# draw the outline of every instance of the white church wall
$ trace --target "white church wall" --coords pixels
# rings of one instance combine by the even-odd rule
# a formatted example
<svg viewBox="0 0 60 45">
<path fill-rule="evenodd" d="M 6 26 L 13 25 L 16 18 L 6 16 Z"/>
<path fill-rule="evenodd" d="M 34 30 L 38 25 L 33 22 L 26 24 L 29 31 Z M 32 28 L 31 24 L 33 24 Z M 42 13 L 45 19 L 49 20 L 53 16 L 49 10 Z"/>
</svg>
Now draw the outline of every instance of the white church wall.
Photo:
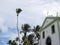
<svg viewBox="0 0 60 45">
<path fill-rule="evenodd" d="M 43 32 L 42 30 L 41 32 L 41 38 L 40 39 L 41 45 L 45 45 L 45 39 L 43 39 L 42 31 Z"/>
<path fill-rule="evenodd" d="M 39 33 L 40 35 L 39 44 L 37 45 L 41 45 L 41 33 Z"/>
<path fill-rule="evenodd" d="M 53 45 L 59 45 L 59 35 L 58 28 L 57 21 L 55 22 L 51 25 L 51 27 L 54 23 L 55 27 L 55 33 L 53 35 L 51 32 L 52 44 Z"/>
<path fill-rule="evenodd" d="M 59 42 L 60 40 L 60 20 L 59 22 Z"/>
<path fill-rule="evenodd" d="M 53 43 L 50 44 L 55 45 L 59 45 L 59 40 L 58 29 L 57 22 L 55 22 L 52 24 L 51 25 L 40 32 L 41 34 L 40 33 L 41 36 L 40 41 L 41 45 L 46 45 L 46 38 L 49 36 L 51 38 L 51 42 Z M 55 27 L 55 33 L 53 34 L 52 35 L 51 28 L 52 25 L 56 26 Z M 44 30 L 45 34 L 45 38 L 43 40 L 43 34 L 42 34 Z M 39 43 L 39 45 L 40 45 L 40 44 Z"/>
</svg>

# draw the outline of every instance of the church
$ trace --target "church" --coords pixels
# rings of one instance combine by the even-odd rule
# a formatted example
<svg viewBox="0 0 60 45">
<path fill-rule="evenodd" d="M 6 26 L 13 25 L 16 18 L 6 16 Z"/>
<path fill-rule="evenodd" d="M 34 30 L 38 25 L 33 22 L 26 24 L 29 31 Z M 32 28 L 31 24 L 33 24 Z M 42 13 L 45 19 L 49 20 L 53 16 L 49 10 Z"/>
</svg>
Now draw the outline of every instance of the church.
<svg viewBox="0 0 60 45">
<path fill-rule="evenodd" d="M 60 45 L 60 17 L 46 17 L 44 21 L 40 30 L 40 36 L 39 45 Z"/>
</svg>

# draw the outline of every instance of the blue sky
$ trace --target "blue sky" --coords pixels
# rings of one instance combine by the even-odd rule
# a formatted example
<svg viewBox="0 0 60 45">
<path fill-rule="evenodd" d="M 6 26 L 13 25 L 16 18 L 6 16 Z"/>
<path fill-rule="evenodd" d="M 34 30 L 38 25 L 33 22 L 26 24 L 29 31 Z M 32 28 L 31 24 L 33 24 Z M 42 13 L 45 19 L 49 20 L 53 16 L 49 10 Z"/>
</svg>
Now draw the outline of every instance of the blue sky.
<svg viewBox="0 0 60 45">
<path fill-rule="evenodd" d="M 60 0 L 0 0 L 0 45 L 8 45 L 6 44 L 9 39 L 15 39 L 16 35 L 17 37 L 16 23 L 16 8 L 21 8 L 23 10 L 19 15 L 19 23 L 18 27 L 19 25 L 19 30 L 21 30 L 21 25 L 27 23 L 31 25 L 32 26 L 40 25 L 41 26 L 46 16 L 51 16 L 51 15 L 56 16 L 57 11 L 59 16 L 60 14 L 59 15 L 60 9 Z M 23 33 L 21 36 L 22 38 Z M 48 15 L 47 14 L 48 11 Z"/>
</svg>

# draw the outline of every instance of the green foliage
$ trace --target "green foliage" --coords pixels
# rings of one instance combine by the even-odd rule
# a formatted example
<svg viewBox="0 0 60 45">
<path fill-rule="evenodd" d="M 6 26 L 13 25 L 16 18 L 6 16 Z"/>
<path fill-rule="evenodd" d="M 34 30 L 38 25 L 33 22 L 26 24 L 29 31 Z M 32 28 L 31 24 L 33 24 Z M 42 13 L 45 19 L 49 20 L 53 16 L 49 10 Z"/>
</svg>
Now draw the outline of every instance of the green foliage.
<svg viewBox="0 0 60 45">
<path fill-rule="evenodd" d="M 13 45 L 17 45 L 16 41 L 14 39 L 12 43 Z"/>
<path fill-rule="evenodd" d="M 31 33 L 28 37 L 29 42 L 30 41 L 34 41 L 33 40 L 34 35 L 32 34 Z"/>
<path fill-rule="evenodd" d="M 19 41 L 20 40 L 19 37 L 15 37 L 17 38 L 14 40 Z"/>
<path fill-rule="evenodd" d="M 11 41 L 13 40 L 9 40 L 8 43 L 10 45 L 17 45 L 16 41 L 15 40 Z"/>
<path fill-rule="evenodd" d="M 12 44 L 12 40 L 9 40 L 8 43 L 10 45 Z"/>
<path fill-rule="evenodd" d="M 17 10 L 16 8 L 16 13 L 20 13 L 22 10 L 18 8 Z"/>
<path fill-rule="evenodd" d="M 28 39 L 26 37 L 24 40 L 24 45 L 28 45 L 29 43 Z"/>
<path fill-rule="evenodd" d="M 37 45 L 39 44 L 34 44 L 33 37 L 34 39 L 34 35 L 32 34 L 31 34 L 27 36 L 26 37 L 26 33 L 30 31 L 29 28 L 30 28 L 29 24 L 24 24 L 23 26 L 22 24 L 22 29 L 24 33 L 24 35 L 22 39 L 24 43 L 24 45 Z M 34 33 L 35 33 L 37 38 L 38 38 L 39 41 L 40 37 L 40 36 L 38 32 L 39 32 L 40 28 L 40 26 L 38 25 L 32 29 Z"/>
<path fill-rule="evenodd" d="M 36 45 L 38 45 L 38 43 L 33 44 Z"/>
<path fill-rule="evenodd" d="M 29 24 L 26 24 L 22 25 L 22 30 L 26 32 L 28 32 L 30 27 L 30 25 Z"/>
<path fill-rule="evenodd" d="M 26 33 L 30 31 L 30 25 L 28 24 L 24 24 L 24 26 L 23 24 L 21 28 L 22 28 L 21 34 L 23 31 L 24 35 L 22 38 L 22 41 L 23 45 L 38 45 L 38 43 L 34 43 L 34 40 L 32 39 L 36 38 L 34 36 L 36 35 L 31 34 L 27 35 L 29 36 L 25 35 L 28 34 Z M 39 42 L 40 37 L 39 33 L 38 33 L 40 29 L 40 26 L 38 25 L 31 30 L 31 33 L 33 29 L 33 32 L 37 35 L 35 36 L 37 37 Z M 17 45 L 16 41 L 19 41 L 20 40 L 19 37 L 15 37 L 17 38 L 14 40 L 9 40 L 8 43 L 10 45 Z"/>
<path fill-rule="evenodd" d="M 39 35 L 40 26 L 38 24 L 37 26 L 33 28 L 33 32 L 35 33 L 37 38 L 38 38 L 39 41 L 40 37 L 40 33 Z"/>
<path fill-rule="evenodd" d="M 32 45 L 33 45 L 34 41 L 33 43 L 33 39 L 34 35 L 32 34 L 31 33 L 28 37 L 29 44 Z"/>
<path fill-rule="evenodd" d="M 22 31 L 20 32 L 23 32 L 25 37 L 26 37 L 26 33 L 29 32 L 30 28 L 29 30 L 30 26 L 29 24 L 25 24 L 23 25 L 22 25 L 21 29 L 22 27 Z"/>
<path fill-rule="evenodd" d="M 24 41 L 26 37 L 24 35 L 22 38 L 23 42 Z"/>
</svg>

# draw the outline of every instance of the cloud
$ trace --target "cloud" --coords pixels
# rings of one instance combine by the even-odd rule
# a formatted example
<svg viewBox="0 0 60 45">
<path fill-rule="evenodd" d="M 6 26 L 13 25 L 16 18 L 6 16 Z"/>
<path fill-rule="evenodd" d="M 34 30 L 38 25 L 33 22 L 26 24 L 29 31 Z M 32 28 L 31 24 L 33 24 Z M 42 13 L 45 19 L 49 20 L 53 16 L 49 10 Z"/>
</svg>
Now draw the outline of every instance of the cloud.
<svg viewBox="0 0 60 45">
<path fill-rule="evenodd" d="M 2 33 L 6 33 L 8 31 L 8 27 L 4 25 L 4 20 L 1 16 L 0 18 L 0 31 L 1 29 Z"/>
<path fill-rule="evenodd" d="M 10 33 L 10 38 L 11 40 L 15 40 L 17 36 L 17 34 L 15 33 Z"/>
<path fill-rule="evenodd" d="M 44 7 L 46 7 L 43 12 L 44 15 L 48 16 L 49 15 L 57 16 L 57 11 L 59 16 L 60 16 L 60 12 L 59 14 L 60 10 L 60 7 L 58 3 L 54 2 L 53 4 L 48 4 Z M 48 11 L 48 15 L 47 14 Z M 44 14 L 44 13 L 45 13 L 46 14 Z"/>
<path fill-rule="evenodd" d="M 19 28 L 21 26 L 21 24 L 26 23 L 28 22 L 28 23 L 33 25 L 32 23 L 34 23 L 34 25 L 40 24 L 41 25 L 40 23 L 38 23 L 39 22 L 39 19 L 43 20 L 44 18 L 47 15 L 47 12 L 51 13 L 52 12 L 54 11 L 55 14 L 55 11 L 58 11 L 59 10 L 59 8 L 57 9 L 57 7 L 59 7 L 59 3 L 58 2 L 56 2 L 57 0 L 10 0 L 8 1 L 9 0 L 1 1 L 1 4 L 0 5 L 3 5 L 1 6 L 1 11 L 0 11 L 1 13 L 0 14 L 2 14 L 2 17 L 4 17 L 4 19 L 6 20 L 6 25 L 10 26 L 10 27 L 16 27 L 16 8 L 19 8 L 20 7 L 23 11 L 20 13 L 20 16 L 19 16 Z M 2 8 L 4 9 L 2 10 Z M 37 20 L 36 22 L 35 20 Z M 56 10 L 54 11 L 54 10 Z M 4 15 L 6 15 L 4 16 Z M 29 21 L 29 20 L 31 20 Z M 58 1 L 59 1 L 59 0 Z M 41 21 L 40 22 L 41 22 Z"/>
<path fill-rule="evenodd" d="M 2 33 L 4 33 L 8 32 L 8 28 L 5 26 L 1 26 L 0 28 L 2 31 Z"/>
<path fill-rule="evenodd" d="M 59 0 L 5 0 L 5 1 L 1 0 L 0 6 L 2 7 L 0 8 L 0 16 L 3 17 L 5 22 L 4 23 L 5 23 L 5 25 L 7 25 L 7 27 L 5 29 L 7 29 L 7 27 L 12 27 L 13 28 L 13 27 L 16 27 L 16 24 L 17 22 L 16 22 L 16 8 L 19 8 L 20 7 L 23 11 L 19 14 L 19 27 L 21 27 L 21 24 L 27 23 L 28 22 L 29 24 L 31 24 L 31 25 L 36 25 L 38 24 L 41 25 L 42 24 L 41 22 L 44 22 L 42 21 L 44 19 L 44 17 L 46 17 L 48 11 L 49 12 L 49 15 L 53 13 L 60 12 L 60 6 L 59 5 L 60 3 L 58 3 L 58 1 L 60 2 Z M 2 6 L 1 5 L 2 5 Z M 54 15 L 55 15 L 55 14 Z M 40 20 L 40 21 L 39 21 Z M 3 27 L 4 27 L 4 26 Z"/>
<path fill-rule="evenodd" d="M 15 33 L 17 21 L 16 18 L 17 20 L 16 13 L 16 8 L 21 8 L 22 10 L 22 11 L 19 15 L 19 30 L 21 30 L 21 25 L 25 23 L 27 23 L 31 25 L 32 26 L 38 25 L 42 25 L 43 20 L 44 20 L 47 15 L 47 12 L 49 12 L 48 15 L 54 15 L 55 17 L 57 11 L 60 16 L 60 12 L 59 14 L 60 10 L 60 5 L 59 7 L 60 3 L 60 0 L 0 0 L 0 29 L 4 34 L 1 35 L 1 37 L 8 37 L 10 39 L 15 39 L 15 38 L 17 35 L 16 31 Z M 20 35 L 22 38 L 23 35 L 24 34 Z M 9 29 L 10 28 L 12 29 Z M 15 29 L 14 30 L 14 28 L 15 28 Z"/>
<path fill-rule="evenodd" d="M 10 38 L 11 40 L 15 40 L 16 38 L 17 36 L 18 38 L 18 34 L 16 33 L 10 33 Z M 20 39 L 21 41 L 24 34 L 22 32 L 20 35 Z"/>
</svg>

